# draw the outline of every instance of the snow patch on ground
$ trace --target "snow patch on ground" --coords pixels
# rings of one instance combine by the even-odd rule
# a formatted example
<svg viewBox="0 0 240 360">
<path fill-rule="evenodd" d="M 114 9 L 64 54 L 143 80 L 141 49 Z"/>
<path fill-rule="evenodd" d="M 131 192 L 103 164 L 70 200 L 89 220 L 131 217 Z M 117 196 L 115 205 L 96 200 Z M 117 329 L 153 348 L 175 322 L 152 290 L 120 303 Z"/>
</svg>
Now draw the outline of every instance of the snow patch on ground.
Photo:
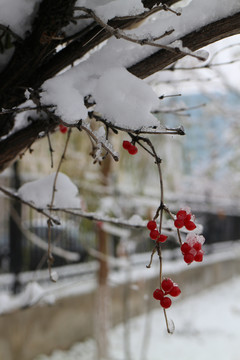
<svg viewBox="0 0 240 360">
<path fill-rule="evenodd" d="M 126 359 L 126 354 L 124 350 L 129 345 L 130 354 L 132 359 L 157 360 L 161 359 L 174 360 L 178 357 L 185 360 L 208 360 L 216 359 L 221 360 L 239 360 L 240 324 L 240 308 L 238 300 L 240 296 L 240 277 L 227 281 L 227 282 L 209 289 L 202 293 L 176 302 L 167 312 L 169 319 L 173 319 L 176 327 L 176 332 L 172 335 L 167 334 L 162 309 L 158 309 L 131 320 L 125 326 L 122 324 L 112 329 L 109 335 L 110 343 L 110 359 Z M 60 351 L 54 351 L 51 357 L 43 355 L 38 356 L 35 360 L 96 360 L 96 344 L 94 340 L 90 339 L 85 342 L 75 344 L 68 352 Z M 128 345 L 124 341 L 124 337 L 126 340 L 126 330 L 127 332 Z"/>
</svg>

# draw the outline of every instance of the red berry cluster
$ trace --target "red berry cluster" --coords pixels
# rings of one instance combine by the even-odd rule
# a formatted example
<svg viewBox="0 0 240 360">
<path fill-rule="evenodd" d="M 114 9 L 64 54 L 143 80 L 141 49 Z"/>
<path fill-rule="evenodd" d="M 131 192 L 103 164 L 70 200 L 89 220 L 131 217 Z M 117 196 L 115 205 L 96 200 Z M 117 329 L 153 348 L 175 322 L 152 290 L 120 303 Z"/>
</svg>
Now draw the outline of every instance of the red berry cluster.
<svg viewBox="0 0 240 360">
<path fill-rule="evenodd" d="M 138 152 L 138 151 L 137 147 L 130 142 L 125 140 L 122 144 L 123 148 L 129 152 L 129 154 L 134 155 Z"/>
<path fill-rule="evenodd" d="M 153 297 L 157 300 L 160 300 L 160 305 L 165 309 L 169 308 L 171 306 L 172 302 L 172 300 L 167 296 L 165 295 L 171 295 L 169 296 L 175 297 L 179 296 L 181 293 L 181 291 L 177 284 L 173 282 L 170 278 L 166 278 L 162 280 L 161 287 L 160 289 L 156 289 L 153 293 Z"/>
<path fill-rule="evenodd" d="M 148 222 L 147 225 L 148 230 L 150 230 L 150 234 L 149 235 L 152 240 L 156 240 L 156 242 L 160 242 L 163 243 L 167 240 L 168 236 L 162 234 L 161 235 L 157 229 L 157 225 L 155 221 L 153 220 L 152 220 Z"/>
<path fill-rule="evenodd" d="M 186 242 L 184 242 L 181 246 L 181 250 L 184 257 L 184 261 L 188 264 L 192 263 L 193 261 L 200 262 L 204 259 L 203 258 L 204 253 L 202 249 L 202 244 L 204 243 L 205 239 L 202 235 L 192 234 L 188 234 L 186 238 Z"/>
<path fill-rule="evenodd" d="M 62 124 L 60 124 L 59 127 L 60 132 L 64 134 L 67 132 L 68 128 Z"/>
<path fill-rule="evenodd" d="M 187 230 L 191 231 L 195 229 L 196 227 L 195 223 L 192 221 L 194 221 L 194 217 L 188 209 L 187 210 L 181 209 L 181 211 L 180 209 L 176 215 L 176 217 L 177 217 L 174 222 L 175 227 L 179 229 L 185 226 Z"/>
</svg>

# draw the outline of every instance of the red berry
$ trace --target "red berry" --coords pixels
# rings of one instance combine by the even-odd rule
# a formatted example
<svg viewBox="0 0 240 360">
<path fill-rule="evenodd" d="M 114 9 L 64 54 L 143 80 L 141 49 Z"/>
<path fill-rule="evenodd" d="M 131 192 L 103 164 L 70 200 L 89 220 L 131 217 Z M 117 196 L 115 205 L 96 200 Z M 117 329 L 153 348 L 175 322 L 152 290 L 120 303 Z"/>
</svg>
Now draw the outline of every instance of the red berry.
<svg viewBox="0 0 240 360">
<path fill-rule="evenodd" d="M 172 302 L 170 298 L 168 297 L 163 297 L 160 301 L 161 306 L 165 309 L 169 308 L 171 306 Z"/>
<path fill-rule="evenodd" d="M 170 292 L 174 285 L 173 281 L 169 278 L 165 279 L 164 279 L 161 284 L 162 289 L 167 292 Z"/>
<path fill-rule="evenodd" d="M 160 235 L 158 231 L 159 230 L 153 230 L 149 233 L 151 234 L 149 235 L 151 239 L 156 240 L 159 236 Z"/>
<path fill-rule="evenodd" d="M 176 216 L 177 216 L 177 219 L 182 220 L 184 220 L 186 218 L 187 214 L 188 213 L 184 210 L 179 210 Z"/>
<path fill-rule="evenodd" d="M 129 154 L 134 155 L 138 152 L 138 151 L 137 147 L 131 144 L 131 147 L 129 148 L 128 149 Z"/>
<path fill-rule="evenodd" d="M 147 227 L 149 230 L 153 230 L 156 229 L 157 225 L 155 221 L 152 220 L 147 223 Z"/>
<path fill-rule="evenodd" d="M 65 133 L 67 132 L 68 128 L 62 124 L 60 124 L 59 127 L 60 132 L 64 134 Z"/>
<path fill-rule="evenodd" d="M 161 300 L 164 296 L 164 292 L 160 289 L 156 289 L 153 293 L 153 297 L 157 300 Z"/>
<path fill-rule="evenodd" d="M 190 221 L 192 216 L 191 214 L 187 214 L 186 219 L 185 217 L 185 222 Z"/>
<path fill-rule="evenodd" d="M 127 150 L 131 147 L 131 143 L 128 141 L 124 140 L 122 144 L 123 148 Z"/>
<path fill-rule="evenodd" d="M 202 262 L 203 258 L 203 254 L 204 254 L 202 250 L 199 250 L 195 256 L 194 259 L 196 262 Z"/>
<path fill-rule="evenodd" d="M 195 222 L 189 221 L 185 221 L 184 224 L 187 230 L 191 231 L 195 229 L 196 227 L 197 226 L 193 223 Z"/>
<path fill-rule="evenodd" d="M 187 243 L 186 242 L 182 244 L 181 249 L 181 250 L 183 254 L 187 254 L 191 249 L 191 246 Z"/>
<path fill-rule="evenodd" d="M 176 297 L 180 295 L 181 293 L 181 291 L 179 287 L 177 286 L 179 285 L 174 284 L 174 285 L 170 292 L 169 293 L 171 296 Z"/>
<path fill-rule="evenodd" d="M 182 220 L 176 219 L 174 222 L 175 227 L 178 228 L 182 228 L 184 225 L 184 221 Z"/>
<path fill-rule="evenodd" d="M 202 244 L 198 242 L 196 242 L 193 246 L 194 249 L 198 251 L 201 250 L 202 246 Z"/>
<path fill-rule="evenodd" d="M 168 236 L 162 234 L 158 237 L 157 242 L 161 242 L 162 243 L 166 241 L 168 237 Z"/>
<path fill-rule="evenodd" d="M 188 253 L 184 255 L 184 261 L 188 264 L 192 263 L 194 259 L 194 255 L 190 253 Z"/>
</svg>

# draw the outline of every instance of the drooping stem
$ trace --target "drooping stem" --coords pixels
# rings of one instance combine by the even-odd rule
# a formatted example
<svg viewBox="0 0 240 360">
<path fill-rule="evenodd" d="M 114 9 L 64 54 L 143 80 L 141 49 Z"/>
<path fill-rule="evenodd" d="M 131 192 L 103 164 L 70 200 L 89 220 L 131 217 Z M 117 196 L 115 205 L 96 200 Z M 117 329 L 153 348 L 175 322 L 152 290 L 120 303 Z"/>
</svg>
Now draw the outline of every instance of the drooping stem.
<svg viewBox="0 0 240 360">
<path fill-rule="evenodd" d="M 70 137 L 72 130 L 70 127 L 67 134 L 67 137 L 62 155 L 58 164 L 58 165 L 54 179 L 53 184 L 52 194 L 51 201 L 49 206 L 50 210 L 50 214 L 51 212 L 53 207 L 55 196 L 56 190 L 57 192 L 56 185 L 58 176 L 62 163 L 65 158 L 66 151 L 69 143 Z M 51 246 L 51 231 L 52 223 L 49 219 L 47 223 L 48 227 L 48 268 L 49 274 L 51 281 L 55 282 L 56 281 L 53 277 L 52 274 L 52 270 L 51 268 L 54 261 L 54 259 L 52 255 Z"/>
</svg>

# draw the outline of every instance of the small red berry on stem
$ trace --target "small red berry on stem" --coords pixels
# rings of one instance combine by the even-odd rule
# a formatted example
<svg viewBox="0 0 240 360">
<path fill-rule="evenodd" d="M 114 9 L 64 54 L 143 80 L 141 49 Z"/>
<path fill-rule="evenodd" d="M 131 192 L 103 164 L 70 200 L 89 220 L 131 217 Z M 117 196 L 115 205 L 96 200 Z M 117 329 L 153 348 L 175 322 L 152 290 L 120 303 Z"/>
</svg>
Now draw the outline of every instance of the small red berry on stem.
<svg viewBox="0 0 240 360">
<path fill-rule="evenodd" d="M 131 146 L 128 150 L 129 154 L 134 155 L 138 152 L 138 150 L 136 146 L 131 144 Z"/>
<path fill-rule="evenodd" d="M 191 249 L 191 246 L 187 243 L 186 242 L 181 245 L 181 250 L 183 254 L 187 254 Z"/>
<path fill-rule="evenodd" d="M 170 292 L 174 285 L 173 281 L 169 278 L 166 278 L 165 280 L 164 278 L 161 284 L 162 289 L 166 292 Z"/>
<path fill-rule="evenodd" d="M 179 210 L 177 214 L 176 213 L 177 219 L 181 220 L 185 220 L 185 219 L 187 216 L 187 212 L 184 210 Z"/>
<path fill-rule="evenodd" d="M 159 242 L 163 243 L 164 242 L 167 240 L 168 236 L 162 234 L 160 235 L 159 236 L 156 241 Z"/>
<path fill-rule="evenodd" d="M 156 300 L 160 300 L 164 297 L 164 293 L 163 290 L 159 289 L 157 289 L 153 292 L 153 296 Z"/>
<path fill-rule="evenodd" d="M 194 249 L 198 251 L 202 249 L 202 244 L 200 242 L 196 242 L 193 246 Z"/>
<path fill-rule="evenodd" d="M 60 124 L 59 127 L 60 132 L 64 134 L 67 132 L 68 128 L 62 124 Z"/>
<path fill-rule="evenodd" d="M 202 250 L 199 250 L 195 256 L 194 255 L 194 260 L 197 262 L 202 262 L 203 258 L 203 254 L 204 254 Z"/>
<path fill-rule="evenodd" d="M 184 261 L 188 264 L 192 263 L 194 260 L 194 255 L 190 253 L 188 253 L 184 255 Z"/>
<path fill-rule="evenodd" d="M 149 221 L 147 224 L 147 228 L 150 230 L 155 230 L 157 226 L 156 222 L 153 220 Z"/>
<path fill-rule="evenodd" d="M 196 228 L 196 224 L 195 226 L 194 222 L 190 221 L 185 221 L 184 226 L 185 224 L 186 229 L 190 231 L 194 230 Z"/>
<path fill-rule="evenodd" d="M 176 297 L 180 295 L 181 293 L 181 291 L 179 287 L 177 286 L 179 285 L 174 284 L 174 285 L 170 292 L 169 291 L 169 295 L 174 296 L 172 297 Z"/>
<path fill-rule="evenodd" d="M 176 219 L 174 222 L 175 227 L 179 229 L 183 227 L 184 225 L 184 220 Z"/>
<path fill-rule="evenodd" d="M 123 148 L 126 150 L 127 150 L 131 147 L 131 143 L 129 141 L 125 140 L 124 140 L 122 144 Z"/>
<path fill-rule="evenodd" d="M 156 240 L 159 236 L 160 235 L 158 231 L 159 230 L 153 230 L 149 233 L 151 234 L 149 235 L 152 240 Z"/>
<path fill-rule="evenodd" d="M 170 298 L 166 296 L 164 297 L 160 300 L 160 302 L 161 306 L 165 309 L 169 308 L 171 306 L 172 302 Z"/>
</svg>

